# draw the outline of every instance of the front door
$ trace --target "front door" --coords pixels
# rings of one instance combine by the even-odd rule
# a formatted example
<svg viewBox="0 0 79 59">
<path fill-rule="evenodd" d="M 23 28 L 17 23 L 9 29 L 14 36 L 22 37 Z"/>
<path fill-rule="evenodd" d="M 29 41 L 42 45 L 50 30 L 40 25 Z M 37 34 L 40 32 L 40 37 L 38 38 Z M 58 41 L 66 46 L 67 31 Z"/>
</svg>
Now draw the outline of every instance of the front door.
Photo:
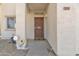
<svg viewBox="0 0 79 59">
<path fill-rule="evenodd" d="M 35 17 L 34 21 L 34 25 L 35 31 L 34 29 L 35 33 L 35 39 L 44 39 L 44 17 Z"/>
</svg>

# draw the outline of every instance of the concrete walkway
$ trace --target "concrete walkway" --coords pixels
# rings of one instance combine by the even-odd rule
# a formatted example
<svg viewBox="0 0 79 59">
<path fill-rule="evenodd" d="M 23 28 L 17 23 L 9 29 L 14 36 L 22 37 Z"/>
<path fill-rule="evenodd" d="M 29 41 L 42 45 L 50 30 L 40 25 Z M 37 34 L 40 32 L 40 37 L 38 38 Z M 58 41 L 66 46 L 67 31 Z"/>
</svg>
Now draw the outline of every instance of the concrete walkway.
<svg viewBox="0 0 79 59">
<path fill-rule="evenodd" d="M 44 40 L 28 40 L 28 44 L 29 52 L 28 50 L 27 56 L 55 56 L 53 53 L 52 51 L 52 53 L 48 51 L 49 46 L 47 42 Z"/>
<path fill-rule="evenodd" d="M 27 50 L 18 50 L 16 49 L 16 45 L 12 43 L 11 44 L 9 40 L 0 40 L 0 56 L 26 56 L 27 52 L 29 51 Z"/>
<path fill-rule="evenodd" d="M 30 48 L 27 50 L 18 50 L 16 49 L 15 44 L 9 43 L 9 40 L 0 40 L 0 56 L 54 56 L 54 54 L 48 51 L 49 45 L 45 40 L 28 40 L 28 43 L 27 48 Z"/>
</svg>

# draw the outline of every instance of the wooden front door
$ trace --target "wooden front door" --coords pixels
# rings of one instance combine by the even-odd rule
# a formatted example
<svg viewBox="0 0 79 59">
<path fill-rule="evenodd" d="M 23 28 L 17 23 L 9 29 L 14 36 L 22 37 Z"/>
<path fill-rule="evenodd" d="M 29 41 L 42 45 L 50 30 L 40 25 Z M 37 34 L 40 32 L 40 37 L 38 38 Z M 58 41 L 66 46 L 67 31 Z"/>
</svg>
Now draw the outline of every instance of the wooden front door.
<svg viewBox="0 0 79 59">
<path fill-rule="evenodd" d="M 35 31 L 34 29 L 35 32 L 35 39 L 44 39 L 44 17 L 35 17 L 34 22 Z"/>
</svg>

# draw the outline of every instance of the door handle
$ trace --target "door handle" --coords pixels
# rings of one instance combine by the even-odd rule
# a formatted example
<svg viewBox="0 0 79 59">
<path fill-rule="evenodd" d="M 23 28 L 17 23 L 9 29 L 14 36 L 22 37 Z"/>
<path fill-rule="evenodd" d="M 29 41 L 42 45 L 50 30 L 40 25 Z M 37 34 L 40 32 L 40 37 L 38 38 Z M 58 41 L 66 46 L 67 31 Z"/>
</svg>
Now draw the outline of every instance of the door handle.
<svg viewBox="0 0 79 59">
<path fill-rule="evenodd" d="M 39 26 L 35 27 L 35 29 L 42 29 L 40 28 L 42 27 Z"/>
</svg>

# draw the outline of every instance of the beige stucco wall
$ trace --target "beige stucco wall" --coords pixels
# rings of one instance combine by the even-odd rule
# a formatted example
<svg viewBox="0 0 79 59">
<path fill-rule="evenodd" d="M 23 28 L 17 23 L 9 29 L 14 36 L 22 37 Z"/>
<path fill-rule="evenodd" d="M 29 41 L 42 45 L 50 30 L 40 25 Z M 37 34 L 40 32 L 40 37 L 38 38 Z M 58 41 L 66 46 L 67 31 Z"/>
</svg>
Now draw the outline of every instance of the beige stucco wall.
<svg viewBox="0 0 79 59">
<path fill-rule="evenodd" d="M 27 19 L 26 14 L 27 13 L 26 4 L 24 3 L 17 3 L 16 6 L 16 35 L 17 35 L 19 39 L 24 40 L 26 40 L 26 17 Z M 22 9 L 22 10 L 21 11 L 21 9 Z"/>
<path fill-rule="evenodd" d="M 79 54 L 79 3 L 76 3 L 75 5 L 75 9 L 76 15 L 75 13 L 76 17 L 75 15 L 76 19 L 76 25 L 75 23 L 76 27 L 75 26 L 76 30 L 76 54 Z"/>
<path fill-rule="evenodd" d="M 55 15 L 56 11 L 55 5 L 56 7 L 56 5 L 52 4 L 49 4 L 48 11 L 47 26 L 47 37 L 49 42 L 52 47 L 52 48 L 57 55 L 62 55 L 60 56 L 65 55 L 63 56 L 76 55 L 74 54 L 79 53 L 79 49 L 78 51 L 79 47 L 79 41 L 78 43 L 79 38 L 78 40 L 79 34 L 78 36 L 79 32 L 78 29 L 79 25 L 78 27 L 78 21 L 79 17 L 77 16 L 79 15 L 78 11 L 79 13 L 78 8 L 78 3 L 76 8 L 76 4 L 57 4 L 57 16 L 57 20 L 56 17 L 56 13 Z M 66 10 L 62 9 L 65 7 L 70 7 L 70 10 Z M 77 37 L 77 42 L 76 40 Z M 76 22 L 77 20 L 77 24 Z"/>
<path fill-rule="evenodd" d="M 56 5 L 57 6 L 54 2 L 54 4 L 49 4 L 48 8 L 47 17 L 47 39 L 48 41 L 55 53 L 57 53 L 57 11 L 56 7 L 57 9 Z"/>
<path fill-rule="evenodd" d="M 2 16 L 1 17 L 1 33 L 2 39 L 10 39 L 10 37 L 13 36 L 11 35 L 15 33 L 15 30 L 13 30 L 7 29 L 7 21 L 6 16 L 15 16 L 16 14 L 16 4 L 8 3 L 4 3 L 6 4 L 2 4 L 1 7 L 2 11 L 1 9 L 2 14 L 1 12 Z"/>
<path fill-rule="evenodd" d="M 34 39 L 34 17 L 33 13 L 27 13 L 26 18 L 27 16 L 26 23 L 26 28 L 27 30 L 26 29 L 27 39 Z"/>
<path fill-rule="evenodd" d="M 77 16 L 79 15 L 76 15 L 75 6 L 76 8 L 75 4 L 72 3 L 68 4 L 62 4 L 64 3 L 60 4 L 61 3 L 57 4 L 57 46 L 58 46 L 57 50 L 57 54 L 60 55 L 65 55 L 66 56 L 73 55 L 77 54 L 75 53 L 76 51 L 76 32 L 75 29 L 76 31 L 75 27 L 76 17 Z M 66 10 L 62 9 L 65 7 L 70 7 L 70 10 Z"/>
</svg>

